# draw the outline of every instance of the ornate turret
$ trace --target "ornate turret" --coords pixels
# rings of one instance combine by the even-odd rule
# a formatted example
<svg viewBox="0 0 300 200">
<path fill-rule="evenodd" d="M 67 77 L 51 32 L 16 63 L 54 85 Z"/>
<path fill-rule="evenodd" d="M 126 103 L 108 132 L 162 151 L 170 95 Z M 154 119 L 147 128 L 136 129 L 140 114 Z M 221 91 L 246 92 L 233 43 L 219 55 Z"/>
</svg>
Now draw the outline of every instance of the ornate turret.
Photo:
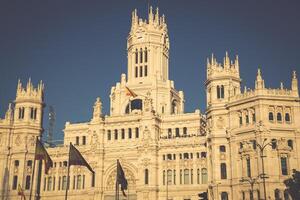
<svg viewBox="0 0 300 200">
<path fill-rule="evenodd" d="M 30 100 L 28 99 L 36 101 L 41 102 L 43 101 L 44 93 L 44 85 L 42 81 L 41 80 L 37 87 L 38 88 L 34 88 L 32 82 L 31 83 L 31 78 L 29 78 L 26 88 L 23 88 L 22 85 L 21 81 L 19 79 L 18 82 L 16 97 L 16 102 Z"/>
<path fill-rule="evenodd" d="M 260 68 L 258 68 L 257 73 L 257 75 L 255 83 L 255 89 L 264 89 L 265 87 L 264 80 L 262 78 L 261 72 Z"/>
<path fill-rule="evenodd" d="M 292 80 L 291 86 L 291 90 L 298 96 L 299 96 L 298 86 L 298 82 L 297 78 L 296 71 L 293 71 Z"/>
</svg>

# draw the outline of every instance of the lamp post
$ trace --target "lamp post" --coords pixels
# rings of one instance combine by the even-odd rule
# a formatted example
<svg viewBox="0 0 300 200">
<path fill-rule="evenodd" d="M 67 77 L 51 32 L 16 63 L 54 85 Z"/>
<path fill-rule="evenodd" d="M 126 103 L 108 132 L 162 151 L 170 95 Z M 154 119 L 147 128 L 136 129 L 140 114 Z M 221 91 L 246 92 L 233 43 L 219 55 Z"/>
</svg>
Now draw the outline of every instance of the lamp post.
<svg viewBox="0 0 300 200">
<path fill-rule="evenodd" d="M 266 147 L 272 144 L 271 142 L 267 142 L 267 138 L 265 138 L 262 143 L 263 144 L 260 144 L 255 141 L 256 142 L 255 144 L 258 148 L 260 150 L 260 154 L 262 165 L 262 174 L 260 174 L 260 178 L 262 178 L 263 182 L 264 196 L 264 200 L 267 200 L 266 195 L 266 186 L 265 179 L 268 178 L 265 173 L 264 164 L 264 157 L 267 157 L 264 155 L 264 151 Z"/>
<path fill-rule="evenodd" d="M 254 200 L 253 199 L 254 185 L 261 176 L 262 174 L 259 175 L 255 178 L 250 177 L 246 178 L 243 177 L 240 181 L 241 183 L 246 182 L 248 182 L 250 184 L 251 188 L 250 192 L 251 192 L 250 196 L 250 200 Z"/>
</svg>

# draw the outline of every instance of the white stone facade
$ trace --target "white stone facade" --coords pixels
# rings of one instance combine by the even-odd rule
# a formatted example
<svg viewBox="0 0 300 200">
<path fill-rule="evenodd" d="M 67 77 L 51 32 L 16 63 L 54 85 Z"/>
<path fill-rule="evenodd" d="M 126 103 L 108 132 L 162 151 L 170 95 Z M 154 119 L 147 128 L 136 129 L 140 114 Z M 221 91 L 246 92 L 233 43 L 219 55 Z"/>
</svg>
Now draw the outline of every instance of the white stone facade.
<svg viewBox="0 0 300 200">
<path fill-rule="evenodd" d="M 122 73 L 120 81 L 111 89 L 110 100 L 110 115 L 102 115 L 102 103 L 99 97 L 95 102 L 93 115 L 89 121 L 81 123 L 66 122 L 64 132 L 64 144 L 46 148 L 55 164 L 48 174 L 44 174 L 44 169 L 37 161 L 33 186 L 31 179 L 34 164 L 35 138 L 43 133 L 42 121 L 44 102 L 44 86 L 42 82 L 35 89 L 30 80 L 24 89 L 20 81 L 18 85 L 16 99 L 13 105 L 9 106 L 4 119 L 0 119 L 0 171 L 1 199 L 19 199 L 17 185 L 21 185 L 28 200 L 30 193 L 30 188 L 33 187 L 32 196 L 37 193 L 36 188 L 40 188 L 41 199 L 64 199 L 66 185 L 68 150 L 70 142 L 76 146 L 95 171 L 95 178 L 85 167 L 71 166 L 69 199 L 90 199 L 113 200 L 115 193 L 116 160 L 119 159 L 124 169 L 128 182 L 129 199 L 149 199 L 198 200 L 198 193 L 208 190 L 209 198 L 235 200 L 250 199 L 251 188 L 249 182 L 253 181 L 253 199 L 264 199 L 264 186 L 262 176 L 262 166 L 268 177 L 265 181 L 267 199 L 285 198 L 283 181 L 291 175 L 293 169 L 300 169 L 300 124 L 300 102 L 296 72 L 293 72 L 291 89 L 282 88 L 274 89 L 267 89 L 259 69 L 254 90 L 246 89 L 242 92 L 240 88 L 239 61 L 237 56 L 233 63 L 227 53 L 222 64 L 213 57 L 208 59 L 206 87 L 207 95 L 207 109 L 202 115 L 197 108 L 193 113 L 184 113 L 184 93 L 176 90 L 173 81 L 169 80 L 169 40 L 165 16 L 159 16 L 158 8 L 153 14 L 151 7 L 147 21 L 139 18 L 136 9 L 132 14 L 132 25 L 127 41 L 128 65 L 127 77 Z M 264 165 L 262 165 L 260 145 L 271 143 L 264 148 Z M 36 176 L 41 169 L 41 177 Z M 134 93 L 129 94 L 128 88 Z"/>
</svg>

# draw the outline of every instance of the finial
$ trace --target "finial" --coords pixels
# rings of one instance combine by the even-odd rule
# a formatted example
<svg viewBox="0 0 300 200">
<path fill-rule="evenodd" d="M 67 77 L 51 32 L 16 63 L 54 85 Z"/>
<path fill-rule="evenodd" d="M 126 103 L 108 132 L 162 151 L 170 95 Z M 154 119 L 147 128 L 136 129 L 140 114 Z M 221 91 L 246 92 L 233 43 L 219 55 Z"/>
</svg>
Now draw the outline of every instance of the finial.
<svg viewBox="0 0 300 200">
<path fill-rule="evenodd" d="M 165 15 L 163 13 L 162 18 L 162 22 L 165 23 Z"/>
<path fill-rule="evenodd" d="M 247 91 L 247 86 L 244 86 L 244 93 L 248 92 Z"/>
<path fill-rule="evenodd" d="M 214 65 L 214 54 L 212 52 L 211 59 L 211 64 Z"/>
<path fill-rule="evenodd" d="M 257 76 L 260 77 L 261 77 L 261 71 L 259 67 L 257 71 Z"/>
<path fill-rule="evenodd" d="M 283 87 L 283 82 L 280 82 L 280 89 L 283 90 L 284 86 Z"/>
<path fill-rule="evenodd" d="M 151 5 L 149 9 L 148 20 L 149 18 L 149 23 L 152 23 L 153 21 L 153 10 Z"/>
<path fill-rule="evenodd" d="M 296 71 L 294 69 L 293 74 L 293 79 L 297 79 Z"/>
</svg>

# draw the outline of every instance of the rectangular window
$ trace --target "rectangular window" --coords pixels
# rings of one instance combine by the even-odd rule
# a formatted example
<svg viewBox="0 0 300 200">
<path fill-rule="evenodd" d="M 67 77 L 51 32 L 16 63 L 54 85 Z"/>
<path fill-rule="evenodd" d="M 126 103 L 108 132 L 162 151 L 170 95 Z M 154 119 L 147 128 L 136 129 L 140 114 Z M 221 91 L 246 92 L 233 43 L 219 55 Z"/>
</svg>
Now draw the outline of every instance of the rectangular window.
<svg viewBox="0 0 300 200">
<path fill-rule="evenodd" d="M 247 165 L 247 176 L 250 177 L 251 177 L 251 165 L 250 158 L 248 158 L 246 159 Z"/>
<path fill-rule="evenodd" d="M 121 131 L 121 135 L 122 139 L 125 139 L 125 129 L 122 129 Z"/>
<path fill-rule="evenodd" d="M 131 139 L 132 137 L 132 129 L 130 127 L 128 130 L 128 138 Z"/>
<path fill-rule="evenodd" d="M 62 190 L 66 190 L 67 186 L 67 177 L 65 176 L 63 176 L 62 183 Z"/>
<path fill-rule="evenodd" d="M 83 175 L 82 180 L 82 189 L 86 188 L 85 187 L 85 175 Z"/>
<path fill-rule="evenodd" d="M 60 190 L 61 186 L 61 177 L 59 177 L 58 186 L 58 190 Z"/>
<path fill-rule="evenodd" d="M 140 77 L 143 77 L 143 68 L 144 67 L 140 66 L 140 75 L 139 73 Z"/>
<path fill-rule="evenodd" d="M 18 181 L 18 176 L 13 176 L 13 180 L 12 189 L 15 190 L 17 189 Z"/>
<path fill-rule="evenodd" d="M 288 175 L 287 160 L 287 158 L 285 157 L 281 157 L 281 169 L 282 175 Z"/>
<path fill-rule="evenodd" d="M 117 140 L 118 138 L 118 130 L 116 128 L 114 131 L 114 139 Z"/>
<path fill-rule="evenodd" d="M 136 49 L 135 56 L 135 62 L 137 65 L 138 61 L 138 53 Z"/>
<path fill-rule="evenodd" d="M 111 140 L 111 130 L 108 130 L 107 135 L 107 139 L 110 140 Z"/>
<path fill-rule="evenodd" d="M 75 189 L 76 177 L 77 176 L 73 176 L 73 189 Z"/>
<path fill-rule="evenodd" d="M 57 178 L 53 177 L 53 190 L 55 190 L 55 187 L 56 179 Z"/>
<path fill-rule="evenodd" d="M 144 76 L 146 77 L 148 74 L 147 64 L 146 66 L 145 64 L 144 71 Z"/>
<path fill-rule="evenodd" d="M 14 166 L 17 167 L 19 166 L 19 160 L 15 160 L 14 162 Z"/>
<path fill-rule="evenodd" d="M 95 173 L 92 173 L 91 187 L 95 187 Z"/>
<path fill-rule="evenodd" d="M 182 184 L 182 170 L 180 168 L 180 184 Z"/>
<path fill-rule="evenodd" d="M 220 167 L 221 169 L 221 179 L 227 179 L 227 173 L 226 164 L 225 163 L 221 163 Z"/>
<path fill-rule="evenodd" d="M 79 145 L 79 136 L 76 136 L 76 143 L 74 144 Z"/>
<path fill-rule="evenodd" d="M 86 136 L 83 136 L 82 139 L 82 145 L 86 145 Z"/>
<path fill-rule="evenodd" d="M 138 67 L 135 67 L 135 76 L 137 79 L 138 75 Z"/>
<path fill-rule="evenodd" d="M 252 121 L 255 122 L 256 122 L 256 116 L 254 112 L 252 115 Z"/>
<path fill-rule="evenodd" d="M 27 163 L 27 167 L 31 167 L 32 165 L 32 160 L 28 160 Z"/>
<path fill-rule="evenodd" d="M 27 175 L 29 176 L 26 176 L 25 189 L 25 190 L 29 190 L 30 188 L 31 176 Z"/>
<path fill-rule="evenodd" d="M 136 138 L 139 138 L 139 128 L 137 126 L 136 128 L 135 131 L 136 129 L 135 135 L 136 133 Z"/>
<path fill-rule="evenodd" d="M 180 137 L 180 132 L 179 128 L 176 128 L 175 131 L 176 137 Z"/>
<path fill-rule="evenodd" d="M 246 115 L 246 124 L 249 124 L 249 115 Z"/>
<path fill-rule="evenodd" d="M 242 116 L 239 117 L 239 122 L 240 126 L 241 126 L 243 122 L 242 121 Z"/>
</svg>

